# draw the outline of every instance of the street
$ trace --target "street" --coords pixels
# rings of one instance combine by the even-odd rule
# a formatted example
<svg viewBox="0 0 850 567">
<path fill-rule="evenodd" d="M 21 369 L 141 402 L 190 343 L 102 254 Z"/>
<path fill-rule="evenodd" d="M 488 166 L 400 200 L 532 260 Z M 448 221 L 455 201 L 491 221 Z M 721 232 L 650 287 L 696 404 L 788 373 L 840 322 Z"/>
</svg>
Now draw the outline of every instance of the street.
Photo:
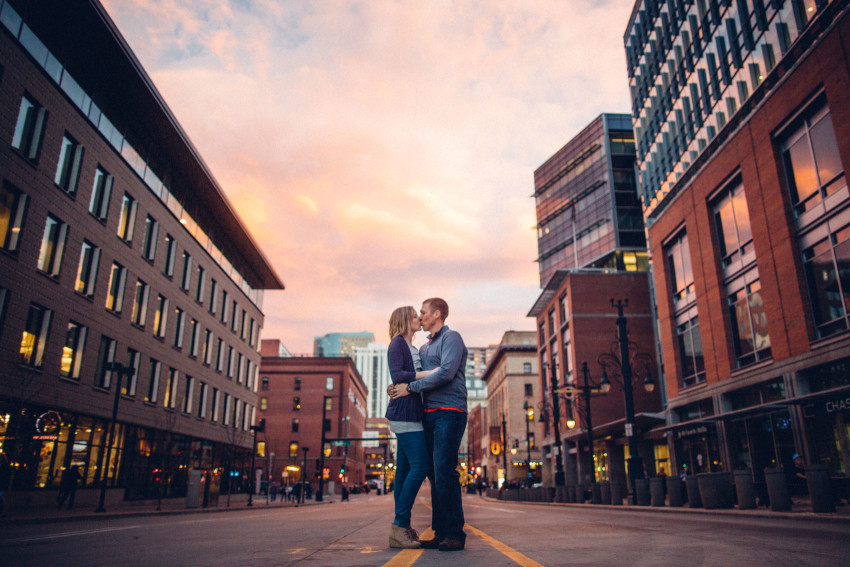
<svg viewBox="0 0 850 567">
<path fill-rule="evenodd" d="M 138 516 L 97 520 L 81 518 L 53 523 L 5 524 L 0 527 L 0 566 L 90 565 L 109 566 L 196 565 L 259 566 L 294 565 L 345 566 L 520 565 L 597 565 L 664 566 L 731 565 L 847 565 L 850 548 L 848 522 L 663 511 L 539 505 L 494 501 L 471 495 L 463 495 L 468 537 L 465 551 L 452 553 L 429 550 L 399 550 L 386 547 L 392 515 L 392 496 L 359 495 L 344 504 L 339 501 L 295 508 L 267 507 L 264 503 L 255 508 L 217 513 L 197 513 L 166 516 Z M 422 533 L 429 523 L 428 492 L 423 489 L 414 509 L 414 527 Z"/>
</svg>

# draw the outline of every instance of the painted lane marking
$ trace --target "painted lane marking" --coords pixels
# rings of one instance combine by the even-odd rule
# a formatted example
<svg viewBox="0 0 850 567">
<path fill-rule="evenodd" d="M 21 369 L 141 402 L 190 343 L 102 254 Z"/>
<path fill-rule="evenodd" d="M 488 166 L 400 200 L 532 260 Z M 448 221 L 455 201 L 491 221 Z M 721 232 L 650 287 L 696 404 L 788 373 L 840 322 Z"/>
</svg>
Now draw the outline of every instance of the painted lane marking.
<svg viewBox="0 0 850 567">
<path fill-rule="evenodd" d="M 141 528 L 141 525 L 133 525 L 131 526 L 106 528 L 89 530 L 81 530 L 70 532 L 64 532 L 50 535 L 16 538 L 4 540 L 0 540 L 0 545 L 5 545 L 9 544 L 33 542 L 70 537 L 102 533 L 132 529 Z"/>
</svg>

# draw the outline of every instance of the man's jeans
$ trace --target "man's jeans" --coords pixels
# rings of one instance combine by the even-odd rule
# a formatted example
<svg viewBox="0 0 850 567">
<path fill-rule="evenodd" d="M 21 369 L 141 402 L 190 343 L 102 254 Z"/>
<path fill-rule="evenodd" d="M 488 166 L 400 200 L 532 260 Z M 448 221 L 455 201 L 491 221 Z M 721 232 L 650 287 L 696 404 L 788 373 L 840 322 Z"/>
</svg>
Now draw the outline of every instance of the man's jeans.
<svg viewBox="0 0 850 567">
<path fill-rule="evenodd" d="M 461 488 L 457 469 L 458 463 L 458 453 L 467 422 L 467 413 L 453 410 L 437 410 L 432 412 L 425 412 L 423 421 L 426 442 L 432 455 L 433 466 L 428 475 L 431 485 L 432 507 L 432 528 L 437 539 L 453 538 L 465 543 L 466 535 L 463 530 L 464 522 Z"/>
<path fill-rule="evenodd" d="M 404 527 L 410 527 L 411 513 L 414 502 L 422 483 L 430 469 L 430 460 L 423 431 L 414 431 L 397 435 L 396 473 L 394 483 L 395 515 L 394 524 Z"/>
</svg>

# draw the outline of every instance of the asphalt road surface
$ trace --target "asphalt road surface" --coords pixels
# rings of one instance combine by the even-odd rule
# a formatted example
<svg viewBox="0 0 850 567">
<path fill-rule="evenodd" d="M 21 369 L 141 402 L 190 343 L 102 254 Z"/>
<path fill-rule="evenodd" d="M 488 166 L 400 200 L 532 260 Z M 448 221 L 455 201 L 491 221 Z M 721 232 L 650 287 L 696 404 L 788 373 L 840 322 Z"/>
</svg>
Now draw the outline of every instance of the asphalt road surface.
<svg viewBox="0 0 850 567">
<path fill-rule="evenodd" d="M 0 567 L 34 566 L 244 566 L 403 566 L 462 565 L 466 567 L 590 565 L 629 567 L 758 565 L 773 566 L 850 566 L 850 523 L 638 510 L 550 506 L 491 501 L 472 495 L 463 495 L 468 537 L 464 552 L 388 549 L 387 542 L 392 516 L 392 496 L 352 495 L 349 503 L 334 502 L 295 508 L 258 507 L 228 512 L 98 519 L 78 519 L 53 523 L 0 525 Z M 413 526 L 425 534 L 431 517 L 426 489 L 415 505 Z"/>
</svg>

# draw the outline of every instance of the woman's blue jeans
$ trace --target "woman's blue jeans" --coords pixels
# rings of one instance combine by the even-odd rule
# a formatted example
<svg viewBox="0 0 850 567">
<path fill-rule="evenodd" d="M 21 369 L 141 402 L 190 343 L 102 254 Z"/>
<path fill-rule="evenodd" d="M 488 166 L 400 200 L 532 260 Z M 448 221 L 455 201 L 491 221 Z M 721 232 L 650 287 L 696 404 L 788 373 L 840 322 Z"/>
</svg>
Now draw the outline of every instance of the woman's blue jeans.
<svg viewBox="0 0 850 567">
<path fill-rule="evenodd" d="M 415 431 L 397 435 L 397 442 L 396 471 L 394 483 L 395 513 L 394 524 L 404 527 L 410 526 L 412 508 L 421 485 L 430 469 L 430 459 L 423 431 Z"/>
</svg>

